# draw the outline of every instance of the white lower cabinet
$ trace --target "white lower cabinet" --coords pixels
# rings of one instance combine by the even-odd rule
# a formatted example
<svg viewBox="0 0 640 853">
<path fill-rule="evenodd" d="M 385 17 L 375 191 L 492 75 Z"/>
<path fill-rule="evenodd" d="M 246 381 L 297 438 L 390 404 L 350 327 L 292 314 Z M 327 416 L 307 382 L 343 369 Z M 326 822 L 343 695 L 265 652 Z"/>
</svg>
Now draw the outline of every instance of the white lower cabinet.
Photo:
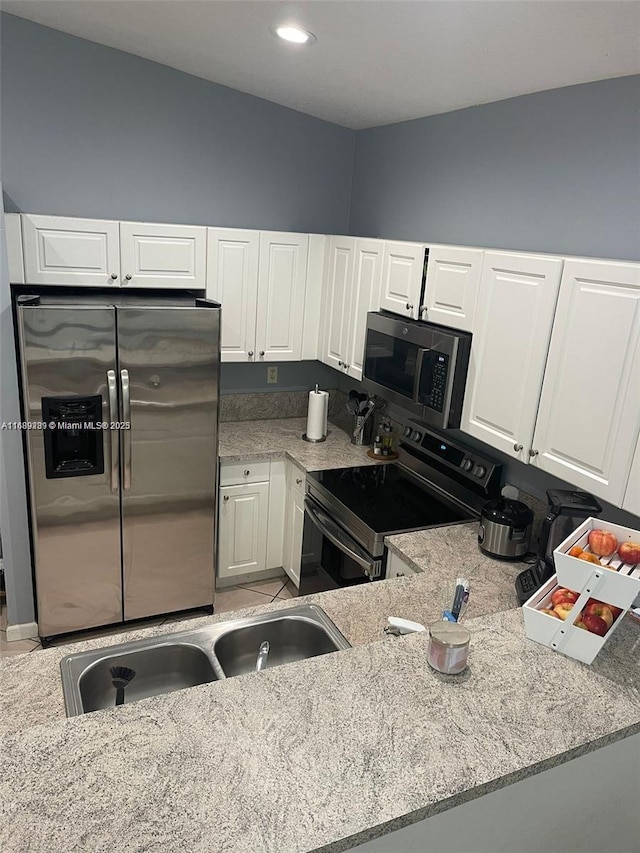
<svg viewBox="0 0 640 853">
<path fill-rule="evenodd" d="M 285 460 L 278 459 L 221 464 L 220 474 L 218 543 L 218 562 L 217 577 L 222 580 L 243 578 L 250 575 L 252 580 L 259 579 L 260 574 L 273 577 L 283 565 L 283 536 L 285 520 L 286 483 L 285 478 Z"/>
<path fill-rule="evenodd" d="M 584 259 L 565 262 L 534 435 L 531 461 L 535 466 L 617 506 L 623 505 L 640 425 L 640 265 Z"/>
<path fill-rule="evenodd" d="M 401 577 L 409 577 L 418 573 L 396 554 L 390 551 L 388 553 L 386 568 L 386 579 L 391 579 Z"/>
<path fill-rule="evenodd" d="M 291 580 L 298 588 L 300 581 L 300 575 L 303 556 L 304 508 L 305 476 L 295 464 L 287 461 L 287 496 L 285 510 L 284 543 L 283 554 L 283 567 Z"/>
</svg>

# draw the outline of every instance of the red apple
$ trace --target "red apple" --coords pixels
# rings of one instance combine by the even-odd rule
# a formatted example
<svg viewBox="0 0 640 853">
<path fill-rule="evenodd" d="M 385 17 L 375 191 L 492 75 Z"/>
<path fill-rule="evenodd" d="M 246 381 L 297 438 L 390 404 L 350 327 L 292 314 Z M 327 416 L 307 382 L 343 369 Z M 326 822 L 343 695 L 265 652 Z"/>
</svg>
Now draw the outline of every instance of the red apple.
<svg viewBox="0 0 640 853">
<path fill-rule="evenodd" d="M 557 619 L 559 619 L 560 618 L 558 614 L 552 609 L 546 608 L 541 608 L 539 612 L 544 613 Z"/>
<path fill-rule="evenodd" d="M 607 623 L 601 618 L 594 614 L 583 614 L 582 621 L 587 629 L 587 630 L 600 636 L 603 636 L 607 633 L 608 629 Z"/>
<path fill-rule="evenodd" d="M 569 614 L 573 608 L 573 603 L 565 601 L 557 605 L 553 608 L 558 617 L 563 620 L 566 620 Z"/>
<path fill-rule="evenodd" d="M 622 562 L 631 565 L 635 565 L 640 563 L 640 543 L 628 542 L 622 543 L 618 549 L 618 556 Z"/>
<path fill-rule="evenodd" d="M 588 538 L 589 546 L 594 554 L 604 557 L 608 557 L 614 553 L 618 547 L 618 541 L 615 535 L 609 531 L 600 529 L 594 529 L 589 534 Z"/>
<path fill-rule="evenodd" d="M 564 603 L 570 603 L 571 605 L 577 601 L 579 597 L 579 593 L 565 588 L 558 588 L 552 593 L 551 602 L 554 607 L 559 604 Z"/>
<path fill-rule="evenodd" d="M 585 616 L 594 615 L 599 617 L 607 624 L 607 629 L 610 628 L 614 620 L 613 612 L 607 604 L 596 600 L 590 600 L 585 607 L 582 613 L 582 618 L 584 621 Z"/>
<path fill-rule="evenodd" d="M 584 630 L 588 630 L 586 626 L 582 620 L 580 619 L 579 619 L 574 622 L 574 626 L 580 628 Z"/>
</svg>

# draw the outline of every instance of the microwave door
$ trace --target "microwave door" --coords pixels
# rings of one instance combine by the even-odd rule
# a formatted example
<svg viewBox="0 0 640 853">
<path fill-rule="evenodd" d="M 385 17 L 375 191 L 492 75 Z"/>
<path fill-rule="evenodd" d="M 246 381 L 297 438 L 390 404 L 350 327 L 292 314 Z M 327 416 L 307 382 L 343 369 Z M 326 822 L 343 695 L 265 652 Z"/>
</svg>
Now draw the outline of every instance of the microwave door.
<svg viewBox="0 0 640 853">
<path fill-rule="evenodd" d="M 17 304 L 25 421 L 48 423 L 46 428 L 27 431 L 27 454 L 30 482 L 30 498 L 39 634 L 45 637 L 117 622 L 122 620 L 120 540 L 120 496 L 117 437 L 107 428 L 90 426 L 117 419 L 115 389 L 116 344 L 114 308 L 38 304 Z"/>
</svg>

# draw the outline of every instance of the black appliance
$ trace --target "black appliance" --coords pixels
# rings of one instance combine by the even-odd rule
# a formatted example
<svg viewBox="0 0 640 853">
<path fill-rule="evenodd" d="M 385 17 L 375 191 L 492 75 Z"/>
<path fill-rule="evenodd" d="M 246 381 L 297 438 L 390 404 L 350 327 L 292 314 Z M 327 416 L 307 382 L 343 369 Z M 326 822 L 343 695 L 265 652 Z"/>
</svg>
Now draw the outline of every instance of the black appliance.
<svg viewBox="0 0 640 853">
<path fill-rule="evenodd" d="M 528 551 L 533 520 L 533 513 L 530 508 L 520 501 L 501 497 L 486 503 L 482 510 L 478 534 L 478 543 L 481 551 L 491 557 L 500 559 L 513 560 L 524 556 Z"/>
<path fill-rule="evenodd" d="M 299 595 L 343 587 L 384 578 L 386 573 L 386 553 L 384 538 L 389 535 L 477 520 L 486 499 L 499 494 L 501 473 L 500 466 L 419 423 L 393 421 L 395 433 L 400 436 L 397 462 L 311 472 L 307 475 L 302 562 Z"/>
<path fill-rule="evenodd" d="M 525 570 L 518 575 L 515 582 L 518 599 L 521 605 L 556 572 L 553 556 L 553 552 L 561 542 L 587 518 L 599 515 L 603 509 L 594 496 L 586 492 L 567 490 L 547 490 L 549 505 L 548 512 L 541 529 L 538 551 L 538 558 L 536 564 Z"/>
<path fill-rule="evenodd" d="M 435 429 L 456 428 L 460 423 L 472 337 L 469 333 L 430 323 L 408 320 L 386 312 L 370 312 L 367 316 L 363 377 L 363 385 L 370 394 L 376 394 L 419 419 L 423 423 Z"/>
</svg>

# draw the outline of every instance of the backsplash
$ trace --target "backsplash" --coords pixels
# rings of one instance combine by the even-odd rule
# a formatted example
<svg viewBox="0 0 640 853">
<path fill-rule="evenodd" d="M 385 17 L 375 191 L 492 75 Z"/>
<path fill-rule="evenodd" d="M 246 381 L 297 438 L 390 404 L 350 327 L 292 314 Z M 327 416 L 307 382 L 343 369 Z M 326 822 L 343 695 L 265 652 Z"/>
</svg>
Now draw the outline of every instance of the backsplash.
<svg viewBox="0 0 640 853">
<path fill-rule="evenodd" d="M 307 417 L 309 391 L 290 391 L 288 392 L 224 394 L 220 396 L 219 422 Z M 329 420 L 342 428 L 348 428 L 349 416 L 346 410 L 346 394 L 333 388 L 329 393 Z"/>
</svg>

